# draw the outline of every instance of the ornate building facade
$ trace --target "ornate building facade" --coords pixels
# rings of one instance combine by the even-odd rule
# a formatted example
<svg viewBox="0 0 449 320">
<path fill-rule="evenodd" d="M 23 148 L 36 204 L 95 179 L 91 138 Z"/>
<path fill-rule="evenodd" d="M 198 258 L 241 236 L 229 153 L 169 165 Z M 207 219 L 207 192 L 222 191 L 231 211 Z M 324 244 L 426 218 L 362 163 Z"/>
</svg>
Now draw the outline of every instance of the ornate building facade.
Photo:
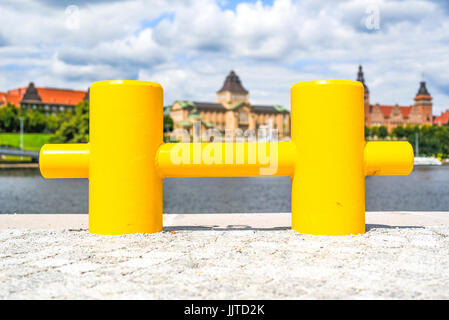
<svg viewBox="0 0 449 320">
<path fill-rule="evenodd" d="M 34 83 L 30 81 L 28 87 L 14 89 L 4 92 L 0 92 L 0 106 L 5 105 L 9 103 L 22 108 L 27 109 L 40 110 L 47 114 L 56 113 L 69 110 L 73 110 L 76 105 L 84 100 L 88 100 L 88 92 L 76 90 L 62 89 L 39 87 L 35 87 Z"/>
<path fill-rule="evenodd" d="M 252 105 L 249 100 L 249 93 L 243 86 L 239 78 L 233 70 L 226 78 L 222 87 L 216 94 L 217 99 L 216 102 L 202 102 L 178 100 L 170 107 L 169 114 L 174 123 L 174 129 L 186 129 L 193 135 L 193 123 L 200 120 L 202 136 L 207 129 L 216 129 L 222 133 L 227 129 L 233 130 L 237 129 L 258 131 L 261 127 L 270 127 L 278 130 L 279 140 L 290 136 L 290 111 L 279 105 Z"/>
<path fill-rule="evenodd" d="M 416 125 L 433 124 L 432 104 L 432 97 L 428 91 L 425 82 L 421 82 L 417 93 L 414 98 L 414 104 L 407 106 L 400 106 L 397 104 L 392 105 L 370 104 L 370 93 L 368 87 L 365 82 L 362 66 L 359 66 L 357 81 L 360 81 L 363 85 L 365 89 L 365 102 L 364 106 L 365 116 L 365 126 L 385 126 L 389 131 L 398 126 L 404 126 L 408 124 Z"/>
</svg>

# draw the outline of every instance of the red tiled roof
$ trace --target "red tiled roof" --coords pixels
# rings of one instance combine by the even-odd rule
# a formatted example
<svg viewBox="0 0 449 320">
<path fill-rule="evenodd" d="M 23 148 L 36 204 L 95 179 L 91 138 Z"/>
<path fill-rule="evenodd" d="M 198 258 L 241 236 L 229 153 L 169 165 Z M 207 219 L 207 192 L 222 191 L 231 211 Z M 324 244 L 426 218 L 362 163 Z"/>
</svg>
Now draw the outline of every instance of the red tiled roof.
<svg viewBox="0 0 449 320">
<path fill-rule="evenodd" d="M 49 88 L 37 87 L 38 93 L 42 100 L 42 104 L 54 104 L 71 105 L 75 105 L 81 102 L 84 98 L 87 92 L 85 91 L 62 89 Z M 0 93 L 0 101 L 2 101 L 2 94 L 4 98 L 4 105 L 8 102 L 17 106 L 19 106 L 22 99 L 27 89 L 27 87 L 10 90 L 4 93 Z"/>
<path fill-rule="evenodd" d="M 379 107 L 384 117 L 385 118 L 389 117 L 393 108 L 394 108 L 393 106 L 389 106 L 379 105 Z"/>
<path fill-rule="evenodd" d="M 75 105 L 83 101 L 87 91 L 69 90 L 60 89 L 46 88 L 37 88 L 39 96 L 40 96 L 44 104 L 58 104 L 71 105 Z"/>
<path fill-rule="evenodd" d="M 408 118 L 411 111 L 412 110 L 412 106 L 402 106 L 404 107 L 400 107 L 401 112 L 404 118 Z"/>
<path fill-rule="evenodd" d="M 437 125 L 440 124 L 447 124 L 449 121 L 449 110 L 445 110 L 447 111 L 441 113 L 441 115 L 435 117 L 433 121 L 433 123 Z"/>
<path fill-rule="evenodd" d="M 390 117 L 391 112 L 395 107 L 395 105 L 377 105 L 382 113 L 384 118 L 386 118 Z M 404 118 L 408 118 L 409 115 L 412 108 L 412 106 L 398 106 Z"/>
<path fill-rule="evenodd" d="M 26 86 L 25 88 L 21 88 L 10 90 L 6 92 L 6 101 L 18 107 L 19 105 L 20 107 L 20 102 L 26 90 Z"/>
</svg>

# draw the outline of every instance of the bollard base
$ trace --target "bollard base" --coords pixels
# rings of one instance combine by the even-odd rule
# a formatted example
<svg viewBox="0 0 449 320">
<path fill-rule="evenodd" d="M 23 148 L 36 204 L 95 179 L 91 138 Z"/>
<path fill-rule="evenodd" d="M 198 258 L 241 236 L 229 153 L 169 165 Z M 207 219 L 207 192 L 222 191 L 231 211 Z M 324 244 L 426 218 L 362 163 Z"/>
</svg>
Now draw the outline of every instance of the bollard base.
<svg viewBox="0 0 449 320">
<path fill-rule="evenodd" d="M 137 234 L 141 233 L 146 234 L 152 234 L 162 232 L 163 230 L 162 226 L 157 228 L 130 229 L 126 230 L 120 229 L 103 229 L 103 230 L 92 228 L 89 227 L 89 233 L 99 235 L 118 235 Z"/>
<path fill-rule="evenodd" d="M 325 229 L 318 227 L 313 228 L 309 228 L 302 226 L 297 226 L 292 223 L 292 230 L 293 230 L 301 234 L 309 235 L 332 236 L 340 236 L 357 235 L 361 235 L 365 233 L 366 232 L 365 227 L 350 230 L 346 229 L 325 228 Z"/>
</svg>

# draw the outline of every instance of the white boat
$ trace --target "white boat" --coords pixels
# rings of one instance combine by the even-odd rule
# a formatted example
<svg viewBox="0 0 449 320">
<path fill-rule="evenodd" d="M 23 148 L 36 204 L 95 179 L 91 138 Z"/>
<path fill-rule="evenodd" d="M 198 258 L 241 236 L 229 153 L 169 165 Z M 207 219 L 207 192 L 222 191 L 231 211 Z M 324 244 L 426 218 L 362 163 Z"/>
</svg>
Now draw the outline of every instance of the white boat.
<svg viewBox="0 0 449 320">
<path fill-rule="evenodd" d="M 417 165 L 442 165 L 442 162 L 436 158 L 434 157 L 415 157 L 414 159 L 414 163 L 415 167 Z"/>
</svg>

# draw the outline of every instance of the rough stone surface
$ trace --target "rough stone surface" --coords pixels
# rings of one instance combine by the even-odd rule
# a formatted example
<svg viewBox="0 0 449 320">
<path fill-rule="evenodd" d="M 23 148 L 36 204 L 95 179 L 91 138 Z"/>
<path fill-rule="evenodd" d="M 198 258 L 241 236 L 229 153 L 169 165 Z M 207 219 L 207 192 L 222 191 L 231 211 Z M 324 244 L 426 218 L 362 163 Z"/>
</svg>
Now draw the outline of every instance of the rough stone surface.
<svg viewBox="0 0 449 320">
<path fill-rule="evenodd" d="M 8 229 L 0 230 L 0 299 L 77 299 L 92 298 L 97 299 L 133 298 L 166 299 L 292 299 L 303 298 L 320 299 L 347 298 L 428 299 L 449 298 L 449 227 L 391 227 L 379 225 L 368 225 L 368 231 L 365 235 L 334 237 L 301 235 L 287 228 L 262 228 L 240 227 L 216 228 L 173 226 L 161 233 L 151 235 L 101 236 L 89 234 L 86 230 L 26 230 Z"/>
</svg>

